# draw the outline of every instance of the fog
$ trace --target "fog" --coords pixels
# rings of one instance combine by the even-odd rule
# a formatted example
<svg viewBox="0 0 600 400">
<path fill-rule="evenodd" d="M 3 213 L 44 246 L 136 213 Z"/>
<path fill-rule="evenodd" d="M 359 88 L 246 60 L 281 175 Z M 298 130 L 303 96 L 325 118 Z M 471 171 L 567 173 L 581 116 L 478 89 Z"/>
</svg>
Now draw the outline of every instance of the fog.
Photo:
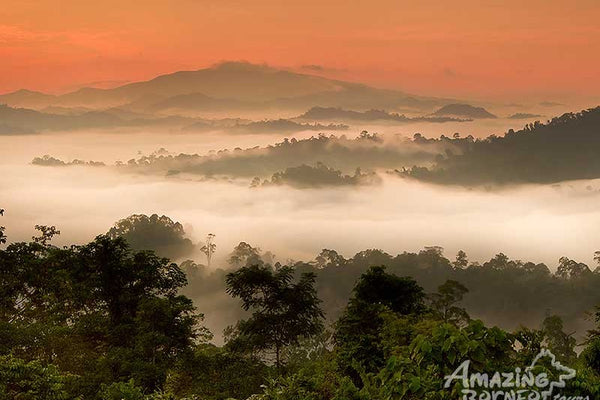
<svg viewBox="0 0 600 400">
<path fill-rule="evenodd" d="M 484 261 L 501 251 L 512 258 L 545 263 L 554 270 L 559 257 L 564 256 L 593 265 L 592 253 L 600 248 L 596 240 L 600 232 L 600 211 L 597 207 L 600 196 L 600 180 L 582 181 L 540 186 L 525 185 L 499 189 L 474 189 L 435 186 L 380 173 L 383 179 L 380 185 L 344 188 L 294 189 L 285 186 L 250 188 L 247 180 L 208 180 L 197 178 L 172 178 L 122 173 L 111 167 L 42 167 L 29 164 L 34 157 L 48 154 L 66 160 L 75 158 L 113 163 L 117 160 L 126 160 L 164 147 L 171 151 L 203 154 L 211 150 L 269 144 L 281 140 L 271 135 L 227 135 L 221 132 L 202 134 L 115 131 L 107 133 L 95 131 L 0 137 L 0 206 L 7 210 L 2 221 L 10 241 L 29 240 L 36 224 L 55 225 L 62 231 L 55 244 L 85 243 L 98 234 L 106 232 L 114 222 L 133 213 L 164 214 L 183 224 L 193 242 L 201 241 L 208 232 L 216 234 L 215 265 L 223 264 L 226 256 L 238 242 L 243 241 L 274 253 L 278 260 L 310 260 L 323 248 L 334 249 L 347 256 L 368 248 L 379 248 L 394 254 L 404 251 L 417 251 L 425 246 L 436 245 L 444 247 L 446 256 L 451 258 L 460 249 L 466 251 L 472 261 Z M 308 137 L 315 132 L 305 132 L 294 137 Z"/>
</svg>

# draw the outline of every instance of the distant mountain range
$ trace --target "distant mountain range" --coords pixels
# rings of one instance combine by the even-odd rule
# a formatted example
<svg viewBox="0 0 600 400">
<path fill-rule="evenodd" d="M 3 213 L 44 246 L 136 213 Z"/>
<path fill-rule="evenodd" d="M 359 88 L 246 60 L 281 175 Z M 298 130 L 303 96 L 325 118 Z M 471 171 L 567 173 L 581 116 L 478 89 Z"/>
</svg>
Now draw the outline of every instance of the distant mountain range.
<svg viewBox="0 0 600 400">
<path fill-rule="evenodd" d="M 194 71 L 182 71 L 159 76 L 151 80 L 127 84 L 110 89 L 84 88 L 61 95 L 53 95 L 26 90 L 0 95 L 0 104 L 36 109 L 51 107 L 83 107 L 95 109 L 118 107 L 138 112 L 202 111 L 275 108 L 282 109 L 305 110 L 314 106 L 350 108 L 364 110 L 375 108 L 422 111 L 428 112 L 437 107 L 448 104 L 451 100 L 411 95 L 400 91 L 380 89 L 361 84 L 329 79 L 317 76 L 297 73 L 265 66 L 239 62 L 226 62 L 213 67 Z"/>
<path fill-rule="evenodd" d="M 190 125 L 198 120 L 176 116 L 150 117 L 127 113 L 117 109 L 111 109 L 100 111 L 87 111 L 76 114 L 58 114 L 42 112 L 30 109 L 10 107 L 5 105 L 0 105 L 0 134 L 29 134 L 44 131 L 67 130 L 98 128 L 106 128 L 160 125 Z"/>
<path fill-rule="evenodd" d="M 392 113 L 382 110 L 373 109 L 362 112 L 332 107 L 313 107 L 305 113 L 297 117 L 298 120 L 323 121 L 343 121 L 382 122 L 386 121 L 399 123 L 422 122 L 462 122 L 467 120 L 448 117 L 408 117 L 403 114 Z"/>
<path fill-rule="evenodd" d="M 335 124 L 301 123 L 285 119 L 254 121 L 236 118 L 214 119 L 190 118 L 178 116 L 153 116 L 131 112 L 116 108 L 99 111 L 83 111 L 68 113 L 59 108 L 55 111 L 64 111 L 61 114 L 45 112 L 30 109 L 10 107 L 5 105 L 0 105 L 0 135 L 15 135 L 32 134 L 47 131 L 89 129 L 101 128 L 105 129 L 133 127 L 180 127 L 183 131 L 194 132 L 223 131 L 242 134 L 246 133 L 287 134 L 303 131 L 314 131 L 327 132 L 343 130 L 347 130 L 349 126 L 342 124 Z"/>
</svg>

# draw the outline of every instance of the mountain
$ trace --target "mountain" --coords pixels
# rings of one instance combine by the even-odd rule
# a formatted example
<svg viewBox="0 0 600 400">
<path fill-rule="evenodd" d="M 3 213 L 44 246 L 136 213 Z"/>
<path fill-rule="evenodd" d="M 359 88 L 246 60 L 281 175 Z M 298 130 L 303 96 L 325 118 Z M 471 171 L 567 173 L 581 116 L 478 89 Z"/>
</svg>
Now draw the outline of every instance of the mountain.
<svg viewBox="0 0 600 400">
<path fill-rule="evenodd" d="M 40 92 L 22 89 L 11 93 L 0 95 L 0 104 L 6 104 L 15 107 L 40 108 L 46 107 L 50 105 L 56 100 L 56 96 L 42 93 Z"/>
<path fill-rule="evenodd" d="M 433 116 L 446 117 L 453 117 L 475 119 L 486 119 L 497 118 L 496 116 L 490 113 L 482 107 L 478 107 L 472 106 L 468 104 L 448 104 L 439 109 L 432 114 Z"/>
<path fill-rule="evenodd" d="M 115 126 L 124 123 L 121 119 L 107 112 L 92 111 L 77 115 L 64 115 L 44 113 L 39 111 L 21 108 L 16 108 L 0 105 L 0 121 L 8 126 L 17 128 L 21 131 L 33 133 L 34 131 L 47 130 L 64 130 L 82 128 Z"/>
<path fill-rule="evenodd" d="M 184 94 L 171 97 L 153 103 L 146 106 L 139 107 L 139 103 L 128 104 L 128 108 L 134 109 L 139 108 L 148 112 L 160 112 L 165 113 L 183 111 L 222 111 L 232 109 L 240 110 L 241 109 L 255 109 L 259 107 L 255 103 L 232 99 L 219 99 L 207 96 L 201 93 L 194 93 L 190 94 Z"/>
<path fill-rule="evenodd" d="M 447 100 L 409 95 L 400 91 L 379 89 L 360 84 L 334 80 L 312 75 L 296 73 L 267 66 L 238 62 L 226 62 L 213 67 L 192 71 L 182 71 L 159 76 L 151 80 L 127 84 L 112 89 L 84 88 L 59 96 L 51 96 L 38 93 L 29 100 L 24 93 L 16 93 L 0 96 L 0 102 L 15 106 L 18 100 L 20 107 L 38 108 L 41 101 L 46 102 L 43 106 L 81 107 L 102 108 L 131 105 L 135 111 L 143 111 L 179 108 L 189 109 L 222 106 L 232 102 L 231 107 L 242 107 L 288 109 L 306 109 L 316 105 L 335 107 L 350 107 L 359 109 L 384 108 L 395 110 L 404 109 L 427 111 L 447 103 Z"/>
</svg>

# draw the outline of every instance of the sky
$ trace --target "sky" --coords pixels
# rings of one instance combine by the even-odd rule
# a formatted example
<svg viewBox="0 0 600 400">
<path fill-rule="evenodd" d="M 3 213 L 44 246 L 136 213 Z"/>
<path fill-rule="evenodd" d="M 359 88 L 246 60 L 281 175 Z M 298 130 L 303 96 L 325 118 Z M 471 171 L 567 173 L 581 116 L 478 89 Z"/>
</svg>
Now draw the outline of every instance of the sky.
<svg viewBox="0 0 600 400">
<path fill-rule="evenodd" d="M 242 60 L 407 91 L 421 95 L 474 97 L 495 99 L 587 97 L 597 95 L 600 89 L 600 3 L 596 0 L 505 0 L 406 1 L 398 0 L 341 1 L 205 0 L 105 0 L 98 2 L 75 0 L 8 1 L 0 7 L 0 94 L 23 88 L 58 93 L 70 91 L 86 85 L 108 87 L 132 81 L 145 80 L 164 73 L 203 68 L 225 60 Z"/>
</svg>

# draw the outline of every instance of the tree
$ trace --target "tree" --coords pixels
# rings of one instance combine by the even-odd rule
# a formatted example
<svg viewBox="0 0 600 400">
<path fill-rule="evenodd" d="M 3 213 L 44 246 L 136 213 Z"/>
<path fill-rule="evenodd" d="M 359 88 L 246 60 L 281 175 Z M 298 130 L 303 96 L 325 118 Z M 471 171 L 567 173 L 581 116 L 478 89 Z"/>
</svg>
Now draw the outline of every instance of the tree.
<svg viewBox="0 0 600 400">
<path fill-rule="evenodd" d="M 256 248 L 245 242 L 240 242 L 234 249 L 229 256 L 228 261 L 229 265 L 235 268 L 238 268 L 250 265 L 254 265 L 263 264 L 259 253 L 261 252 L 260 248 Z"/>
<path fill-rule="evenodd" d="M 168 389 L 175 394 L 177 399 L 186 396 L 195 395 L 202 399 L 227 399 L 231 398 L 242 399 L 250 398 L 252 394 L 259 392 L 261 387 L 266 381 L 270 368 L 255 357 L 247 356 L 228 351 L 227 347 L 218 347 L 212 344 L 201 344 L 195 348 L 193 353 L 180 358 L 179 362 L 170 374 L 167 384 Z"/>
<path fill-rule="evenodd" d="M 207 266 L 210 267 L 212 256 L 216 250 L 216 246 L 213 242 L 215 235 L 211 233 L 209 233 L 206 239 L 206 243 L 201 247 L 200 251 L 204 253 L 206 255 L 207 259 Z"/>
<path fill-rule="evenodd" d="M 191 255 L 194 250 L 194 245 L 191 240 L 185 237 L 186 233 L 181 223 L 175 222 L 166 216 L 135 214 L 117 222 L 106 234 L 111 238 L 123 237 L 129 244 L 133 250 L 154 250 L 158 255 L 172 259 L 179 259 Z"/>
<path fill-rule="evenodd" d="M 75 399 L 75 396 L 70 395 L 65 387 L 70 377 L 60 372 L 56 366 L 52 365 L 44 365 L 39 361 L 35 360 L 30 362 L 11 356 L 0 356 L 0 399 L 14 399 L 33 400 L 37 399 L 54 400 L 58 400 Z"/>
<path fill-rule="evenodd" d="M 594 261 L 596 261 L 597 265 L 597 266 L 594 271 L 596 273 L 600 273 L 600 251 L 595 251 L 594 254 Z"/>
<path fill-rule="evenodd" d="M 586 264 L 577 262 L 566 257 L 561 257 L 559 261 L 559 265 L 555 275 L 563 279 L 574 279 L 583 276 L 587 275 L 591 272 L 589 268 Z"/>
<path fill-rule="evenodd" d="M 578 357 L 574 350 L 576 344 L 576 340 L 572 335 L 574 334 L 568 334 L 563 331 L 563 321 L 559 316 L 553 315 L 545 318 L 542 324 L 542 331 L 545 337 L 545 343 L 547 347 L 557 358 L 563 362 L 572 362 Z"/>
<path fill-rule="evenodd" d="M 468 265 L 468 260 L 467 255 L 463 250 L 459 250 L 456 256 L 455 260 L 452 264 L 455 269 L 465 269 Z"/>
<path fill-rule="evenodd" d="M 4 232 L 5 231 L 5 227 L 4 226 L 0 226 L 0 244 L 5 244 L 7 239 Z M 4 209 L 0 208 L 0 216 L 3 216 L 5 211 Z"/>
<path fill-rule="evenodd" d="M 38 243 L 44 246 L 48 245 L 48 243 L 52 240 L 54 236 L 60 235 L 60 231 L 56 229 L 56 226 L 35 225 L 36 230 L 40 231 L 40 236 L 33 236 L 32 239 L 35 243 Z"/>
<path fill-rule="evenodd" d="M 438 292 L 429 295 L 432 310 L 436 318 L 448 323 L 451 323 L 457 326 L 464 325 L 469 322 L 470 318 L 468 314 L 464 308 L 457 307 L 455 304 L 461 301 L 466 293 L 468 293 L 468 289 L 458 281 L 452 280 L 447 280 L 446 282 L 438 287 Z"/>
<path fill-rule="evenodd" d="M 234 337 L 229 343 L 232 348 L 237 346 L 251 351 L 268 352 L 273 352 L 276 368 L 282 368 L 282 351 L 286 346 L 298 344 L 299 340 L 304 337 L 310 337 L 322 332 L 324 315 L 314 285 L 316 276 L 312 273 L 305 273 L 294 283 L 294 270 L 290 267 L 283 267 L 274 271 L 270 266 L 258 265 L 251 265 L 226 275 L 227 292 L 232 296 L 241 299 L 243 309 L 247 311 L 252 310 L 252 317 L 238 322 Z"/>
<path fill-rule="evenodd" d="M 317 268 L 332 267 L 341 267 L 346 263 L 346 259 L 341 255 L 337 251 L 328 249 L 323 249 L 320 254 L 316 257 L 315 261 L 315 265 Z"/>
<path fill-rule="evenodd" d="M 353 294 L 345 310 L 335 325 L 334 341 L 338 352 L 338 361 L 343 370 L 351 376 L 356 381 L 360 374 L 353 365 L 357 363 L 368 372 L 376 371 L 383 365 L 385 358 L 382 336 L 386 312 L 391 312 L 399 316 L 418 315 L 424 311 L 424 296 L 423 289 L 410 277 L 399 277 L 385 272 L 385 267 L 371 267 L 371 268 L 361 276 L 353 290 Z"/>
<path fill-rule="evenodd" d="M 197 325 L 200 320 L 190 299 L 177 293 L 186 282 L 185 274 L 173 263 L 150 252 L 132 252 L 123 238 L 112 239 L 107 236 L 100 236 L 87 245 L 58 248 L 37 243 L 14 243 L 0 253 L 0 337 L 0 351 L 14 354 L 26 360 L 36 359 L 45 364 L 53 363 L 63 371 L 79 375 L 74 384 L 78 393 L 93 398 L 101 383 L 134 379 L 137 385 L 149 392 L 162 387 L 169 369 L 173 366 L 177 356 L 191 350 L 195 342 L 207 339 L 207 332 Z"/>
<path fill-rule="evenodd" d="M 132 379 L 126 382 L 114 382 L 109 385 L 105 384 L 102 385 L 100 394 L 101 400 L 145 400 L 146 396 L 145 397 L 140 387 L 136 386 L 134 381 Z"/>
</svg>

